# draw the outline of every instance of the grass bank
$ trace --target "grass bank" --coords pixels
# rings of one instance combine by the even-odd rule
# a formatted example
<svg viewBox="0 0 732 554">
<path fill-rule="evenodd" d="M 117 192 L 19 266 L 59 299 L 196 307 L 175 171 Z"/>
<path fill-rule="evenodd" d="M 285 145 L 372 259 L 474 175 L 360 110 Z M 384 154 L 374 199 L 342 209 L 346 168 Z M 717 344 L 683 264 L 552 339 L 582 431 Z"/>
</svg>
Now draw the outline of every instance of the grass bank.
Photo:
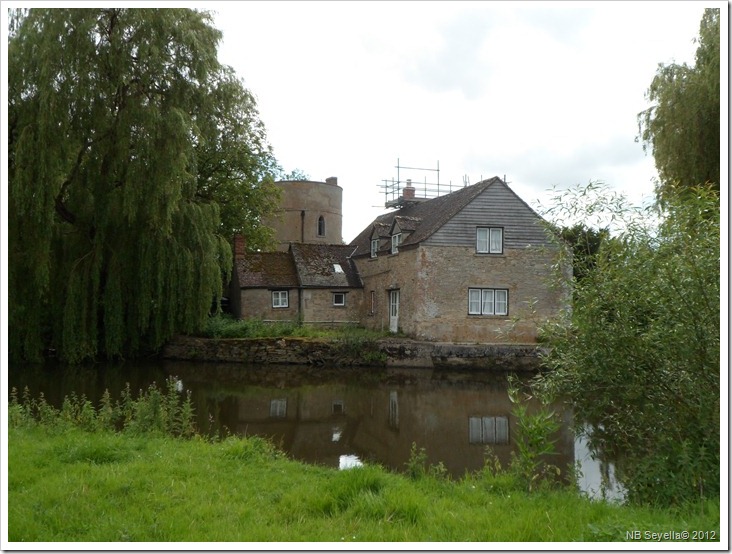
<svg viewBox="0 0 732 554">
<path fill-rule="evenodd" d="M 441 465 L 427 466 L 424 451 L 415 447 L 402 475 L 372 464 L 343 471 L 291 461 L 261 437 L 202 438 L 194 429 L 190 396 L 179 393 L 172 378 L 164 391 L 153 386 L 135 399 L 127 389 L 115 403 L 106 393 L 96 409 L 85 397 L 68 396 L 60 408 L 51 407 L 42 396 L 38 400 L 12 390 L 8 416 L 8 538 L 9 542 L 342 542 L 549 542 L 650 540 L 699 536 L 719 540 L 719 498 L 673 509 L 613 505 L 586 499 L 574 489 L 546 480 L 546 486 L 527 487 L 521 473 L 500 469 L 489 455 L 483 470 L 451 481 Z"/>
<path fill-rule="evenodd" d="M 391 473 L 375 465 L 343 471 L 301 464 L 283 457 L 269 443 L 257 438 L 230 438 L 213 443 L 202 439 L 187 439 L 67 428 L 62 430 L 41 426 L 26 426 L 9 430 L 8 534 L 9 541 L 175 541 L 198 542 L 227 541 L 337 541 L 482 541 L 625 541 L 629 532 L 714 531 L 719 539 L 719 500 L 676 510 L 626 507 L 591 501 L 570 490 L 547 490 L 528 494 L 513 487 L 510 479 L 484 472 L 453 481 L 427 473 L 414 477 Z"/>
</svg>

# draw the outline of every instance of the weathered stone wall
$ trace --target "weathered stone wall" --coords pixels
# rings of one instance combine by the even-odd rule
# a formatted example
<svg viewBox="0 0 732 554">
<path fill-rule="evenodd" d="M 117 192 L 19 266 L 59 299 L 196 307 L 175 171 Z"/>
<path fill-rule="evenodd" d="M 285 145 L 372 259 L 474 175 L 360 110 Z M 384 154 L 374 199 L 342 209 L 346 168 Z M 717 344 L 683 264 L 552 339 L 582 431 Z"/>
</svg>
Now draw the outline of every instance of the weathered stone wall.
<svg viewBox="0 0 732 554">
<path fill-rule="evenodd" d="M 290 242 L 342 244 L 342 189 L 337 183 L 337 179 L 330 178 L 327 182 L 307 181 L 281 181 L 274 183 L 281 191 L 280 212 L 277 217 L 267 218 L 264 224 L 273 228 L 281 251 L 287 251 Z M 325 220 L 325 235 L 318 235 L 318 220 L 322 216 Z"/>
<path fill-rule="evenodd" d="M 455 246 L 419 246 L 418 248 L 402 249 L 395 255 L 381 255 L 377 258 L 360 258 L 356 260 L 364 282 L 364 308 L 363 325 L 377 329 L 389 329 L 388 289 L 400 289 L 399 330 L 420 340 L 435 341 L 516 344 L 535 343 L 537 338 L 537 323 L 558 313 L 565 299 L 560 290 L 550 288 L 551 272 L 556 253 L 539 247 L 507 249 L 500 255 L 476 254 L 474 248 Z M 468 315 L 468 288 L 499 288 L 508 290 L 508 316 Z M 373 314 L 369 313 L 371 291 L 375 292 L 376 306 Z"/>
<path fill-rule="evenodd" d="M 163 352 L 163 358 L 215 362 L 232 362 L 258 364 L 280 364 L 391 367 L 451 368 L 508 371 L 534 371 L 539 369 L 541 348 L 531 345 L 481 345 L 438 343 L 391 338 L 357 345 L 332 341 L 301 338 L 263 339 L 209 339 L 180 336 L 169 342 Z"/>
<path fill-rule="evenodd" d="M 373 356 L 363 349 L 355 349 L 346 344 L 331 341 L 303 338 L 215 339 L 180 336 L 168 342 L 163 351 L 163 358 L 199 361 L 222 362 L 231 362 L 259 364 L 337 365 L 342 366 L 378 364 L 378 360 L 373 360 L 380 351 L 378 345 L 373 348 Z M 384 365 L 384 356 L 381 355 L 381 365 Z"/>
<path fill-rule="evenodd" d="M 538 322 L 557 315 L 563 305 L 560 291 L 550 287 L 551 274 L 556 252 L 541 248 L 505 249 L 503 254 L 497 255 L 476 254 L 473 247 L 420 247 L 417 267 L 425 292 L 421 297 L 414 316 L 418 322 L 415 336 L 427 340 L 486 343 L 532 343 L 536 341 Z M 508 316 L 501 316 L 468 314 L 468 288 L 508 289 Z"/>
<path fill-rule="evenodd" d="M 241 306 L 241 317 L 244 319 L 260 319 L 270 321 L 297 321 L 298 317 L 298 289 L 293 288 L 288 290 L 288 299 L 289 307 L 285 308 L 272 308 L 272 290 L 266 289 L 257 289 L 249 288 L 247 289 L 239 289 L 239 306 Z"/>
<path fill-rule="evenodd" d="M 364 292 L 360 289 L 332 289 L 303 289 L 303 323 L 321 325 L 350 323 L 355 324 L 360 323 L 361 307 Z M 333 292 L 345 292 L 345 306 L 333 306 Z"/>
</svg>

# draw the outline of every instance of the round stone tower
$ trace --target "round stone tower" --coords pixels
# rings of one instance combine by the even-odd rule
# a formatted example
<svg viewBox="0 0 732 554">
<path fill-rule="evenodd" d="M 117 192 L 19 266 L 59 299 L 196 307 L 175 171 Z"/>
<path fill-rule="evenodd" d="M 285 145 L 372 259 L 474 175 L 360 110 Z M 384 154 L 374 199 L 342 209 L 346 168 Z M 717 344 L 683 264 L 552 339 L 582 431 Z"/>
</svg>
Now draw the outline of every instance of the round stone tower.
<svg viewBox="0 0 732 554">
<path fill-rule="evenodd" d="M 274 229 L 280 250 L 286 251 L 290 242 L 333 244 L 342 244 L 342 188 L 338 185 L 336 177 L 329 177 L 325 182 L 311 181 L 279 181 L 274 184 L 281 190 L 280 215 L 266 221 L 266 224 Z"/>
</svg>

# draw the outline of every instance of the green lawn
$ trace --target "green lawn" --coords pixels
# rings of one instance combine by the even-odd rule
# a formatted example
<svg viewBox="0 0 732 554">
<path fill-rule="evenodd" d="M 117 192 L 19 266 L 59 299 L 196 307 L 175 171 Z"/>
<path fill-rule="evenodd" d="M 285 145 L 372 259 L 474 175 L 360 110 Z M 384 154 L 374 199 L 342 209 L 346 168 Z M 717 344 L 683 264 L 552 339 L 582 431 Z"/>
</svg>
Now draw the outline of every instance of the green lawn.
<svg viewBox="0 0 732 554">
<path fill-rule="evenodd" d="M 263 440 L 231 438 L 214 443 L 198 439 L 186 440 L 160 436 L 135 436 L 128 433 L 89 432 L 76 428 L 57 428 L 32 425 L 9 429 L 8 541 L 25 541 L 173 541 L 196 542 L 229 541 L 314 541 L 318 542 L 447 541 L 624 541 L 631 532 L 713 531 L 719 540 L 719 499 L 674 510 L 616 506 L 588 500 L 569 489 L 524 493 L 505 475 L 492 476 L 487 472 L 452 481 L 429 473 L 415 478 L 371 466 L 342 471 L 306 465 L 285 458 Z"/>
</svg>

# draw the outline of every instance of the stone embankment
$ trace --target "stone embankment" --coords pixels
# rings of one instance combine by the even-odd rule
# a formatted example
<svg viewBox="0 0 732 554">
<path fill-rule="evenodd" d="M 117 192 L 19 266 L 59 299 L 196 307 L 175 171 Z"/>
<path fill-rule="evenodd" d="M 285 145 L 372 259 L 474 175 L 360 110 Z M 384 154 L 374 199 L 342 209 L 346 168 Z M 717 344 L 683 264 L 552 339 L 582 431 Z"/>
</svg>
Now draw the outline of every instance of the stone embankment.
<svg viewBox="0 0 732 554">
<path fill-rule="evenodd" d="M 169 359 L 216 362 L 232 362 L 252 364 L 282 364 L 379 367 L 408 367 L 470 369 L 491 369 L 501 371 L 534 371 L 539 368 L 542 349 L 535 345 L 464 344 L 427 342 L 400 338 L 389 338 L 357 344 L 308 338 L 214 339 L 180 336 L 169 342 L 163 352 L 163 357 Z"/>
</svg>

